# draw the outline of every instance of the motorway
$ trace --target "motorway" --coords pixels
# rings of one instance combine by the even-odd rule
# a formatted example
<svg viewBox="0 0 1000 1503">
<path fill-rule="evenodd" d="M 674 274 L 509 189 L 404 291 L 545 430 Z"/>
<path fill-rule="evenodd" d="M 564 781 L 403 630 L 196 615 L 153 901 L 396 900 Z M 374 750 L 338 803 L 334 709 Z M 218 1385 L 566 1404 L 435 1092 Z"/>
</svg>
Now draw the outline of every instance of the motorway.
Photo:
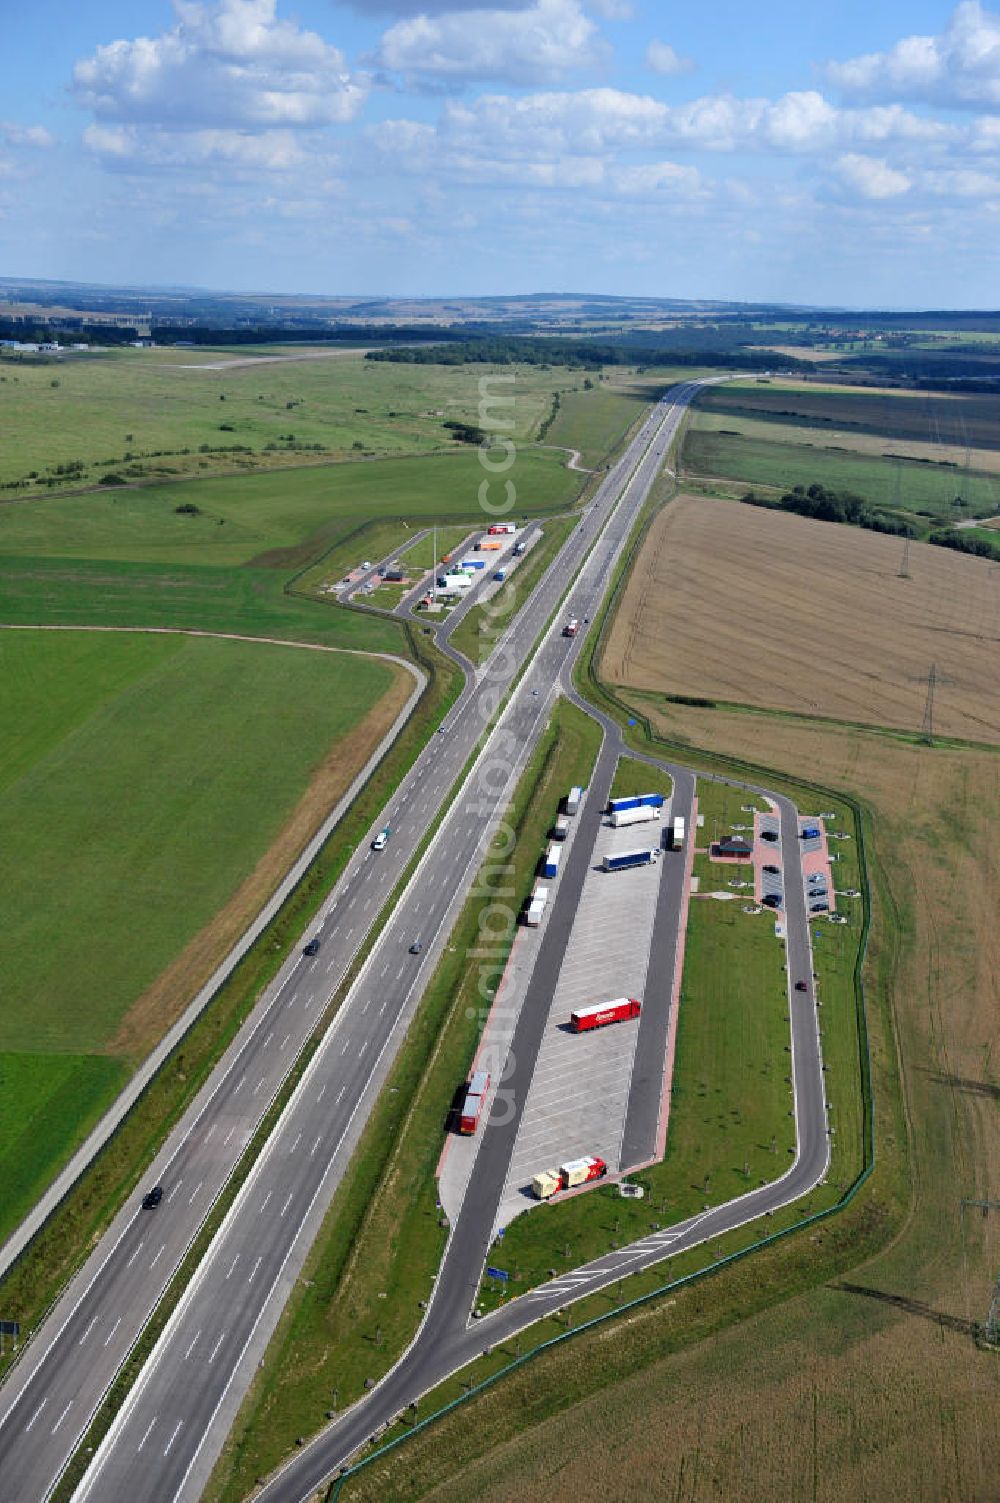
<svg viewBox="0 0 1000 1503">
<path fill-rule="evenodd" d="M 446 810 L 429 849 L 224 1223 L 85 1480 L 80 1496 L 145 1499 L 196 1496 L 350 1156 L 484 850 L 485 843 L 542 728 L 569 645 L 552 625 L 532 659 L 533 647 L 567 581 L 578 573 L 599 526 L 613 513 L 568 607 L 600 594 L 695 387 L 691 382 L 658 407 L 602 483 L 592 504 L 493 654 L 447 718 L 447 730 L 420 755 L 386 812 L 394 837 L 379 858 L 363 848 L 356 852 L 316 925 L 323 942 L 318 957 L 293 956 L 152 1166 L 148 1182 L 164 1183 L 165 1201 L 157 1212 L 143 1213 L 135 1200 L 123 1210 L 0 1392 L 0 1470 L 6 1499 L 40 1503 L 50 1492 L 293 1063 L 425 835 L 440 820 L 443 802 L 524 662 L 531 660 L 529 678 L 518 688 L 459 797 Z M 419 937 L 424 951 L 414 958 L 407 949 Z"/>
</svg>

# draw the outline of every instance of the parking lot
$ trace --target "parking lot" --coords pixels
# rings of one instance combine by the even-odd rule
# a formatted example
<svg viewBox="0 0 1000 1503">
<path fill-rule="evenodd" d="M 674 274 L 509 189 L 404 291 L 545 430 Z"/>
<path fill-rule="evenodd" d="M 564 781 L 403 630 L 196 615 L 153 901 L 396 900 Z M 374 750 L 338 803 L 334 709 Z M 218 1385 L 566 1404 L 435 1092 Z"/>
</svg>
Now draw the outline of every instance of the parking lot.
<svg viewBox="0 0 1000 1503">
<path fill-rule="evenodd" d="M 571 1158 L 593 1154 L 605 1159 L 613 1172 L 618 1168 L 639 1024 L 637 1019 L 581 1034 L 571 1033 L 568 1022 L 573 1009 L 623 996 L 643 999 L 660 879 L 678 878 L 676 868 L 669 860 L 659 860 L 647 867 L 607 873 L 599 869 L 605 854 L 660 845 L 661 831 L 668 821 L 666 808 L 662 821 L 617 829 L 602 823 L 580 901 L 525 1105 L 497 1222 L 499 1228 L 536 1202 L 529 1194 L 530 1181 L 536 1173 Z"/>
</svg>

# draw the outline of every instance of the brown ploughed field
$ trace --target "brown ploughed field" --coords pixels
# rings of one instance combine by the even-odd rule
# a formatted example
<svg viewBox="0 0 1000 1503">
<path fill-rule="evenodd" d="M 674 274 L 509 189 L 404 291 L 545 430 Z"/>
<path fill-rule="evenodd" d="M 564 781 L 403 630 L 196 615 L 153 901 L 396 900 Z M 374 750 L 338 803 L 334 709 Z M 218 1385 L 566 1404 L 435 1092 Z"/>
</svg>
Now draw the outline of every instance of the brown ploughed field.
<svg viewBox="0 0 1000 1503">
<path fill-rule="evenodd" d="M 937 735 L 1000 743 L 1000 573 L 994 563 L 917 542 L 910 544 L 906 578 L 901 578 L 902 539 L 711 498 L 681 496 L 656 517 L 630 578 L 603 656 L 602 673 L 613 685 L 750 705 L 919 732 L 923 721 L 931 664 L 937 666 L 932 725 Z"/>
</svg>

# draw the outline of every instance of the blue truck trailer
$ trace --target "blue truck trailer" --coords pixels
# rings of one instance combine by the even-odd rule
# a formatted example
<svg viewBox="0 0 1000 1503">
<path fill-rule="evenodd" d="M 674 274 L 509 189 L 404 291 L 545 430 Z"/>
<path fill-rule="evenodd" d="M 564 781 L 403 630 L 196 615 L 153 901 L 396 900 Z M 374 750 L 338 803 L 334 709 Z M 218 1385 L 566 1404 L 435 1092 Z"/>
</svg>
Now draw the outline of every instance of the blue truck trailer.
<svg viewBox="0 0 1000 1503">
<path fill-rule="evenodd" d="M 658 853 L 655 849 L 646 848 L 605 855 L 603 862 L 603 871 L 610 872 L 649 865 L 657 859 Z"/>
<path fill-rule="evenodd" d="M 613 813 L 640 807 L 662 808 L 665 801 L 665 796 L 659 793 L 649 793 L 611 799 L 609 805 L 609 813 Z"/>
</svg>

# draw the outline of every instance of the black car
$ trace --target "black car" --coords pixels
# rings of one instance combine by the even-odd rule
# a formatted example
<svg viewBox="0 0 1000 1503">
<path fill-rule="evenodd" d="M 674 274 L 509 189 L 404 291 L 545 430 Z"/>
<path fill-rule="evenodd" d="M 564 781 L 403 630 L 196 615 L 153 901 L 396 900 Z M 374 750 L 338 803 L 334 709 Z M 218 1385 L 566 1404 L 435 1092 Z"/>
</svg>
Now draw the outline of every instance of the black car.
<svg viewBox="0 0 1000 1503">
<path fill-rule="evenodd" d="M 774 908 L 780 908 L 782 902 L 782 898 L 781 894 L 772 894 L 765 894 L 761 900 L 762 905 Z"/>
<path fill-rule="evenodd" d="M 829 904 L 825 902 L 812 904 L 810 910 L 813 913 L 821 913 L 829 911 Z"/>
<path fill-rule="evenodd" d="M 763 830 L 760 832 L 762 839 L 772 842 L 776 842 L 779 837 L 777 832 L 769 830 Z"/>
<path fill-rule="evenodd" d="M 803 980 L 798 980 L 795 984 L 795 990 L 799 992 L 807 992 L 807 983 Z"/>
<path fill-rule="evenodd" d="M 780 869 L 777 865 L 769 864 L 762 867 L 763 871 L 770 874 L 780 874 Z"/>
<path fill-rule="evenodd" d="M 144 1197 L 142 1203 L 143 1209 L 150 1210 L 156 1208 L 160 1203 L 163 1197 L 163 1188 L 159 1185 L 155 1185 Z"/>
<path fill-rule="evenodd" d="M 314 956 L 319 952 L 321 943 L 319 937 L 315 936 L 308 941 L 302 953 L 307 956 Z"/>
<path fill-rule="evenodd" d="M 423 947 L 421 941 L 414 941 L 409 948 L 409 953 L 412 955 L 419 955 L 422 951 Z"/>
</svg>

